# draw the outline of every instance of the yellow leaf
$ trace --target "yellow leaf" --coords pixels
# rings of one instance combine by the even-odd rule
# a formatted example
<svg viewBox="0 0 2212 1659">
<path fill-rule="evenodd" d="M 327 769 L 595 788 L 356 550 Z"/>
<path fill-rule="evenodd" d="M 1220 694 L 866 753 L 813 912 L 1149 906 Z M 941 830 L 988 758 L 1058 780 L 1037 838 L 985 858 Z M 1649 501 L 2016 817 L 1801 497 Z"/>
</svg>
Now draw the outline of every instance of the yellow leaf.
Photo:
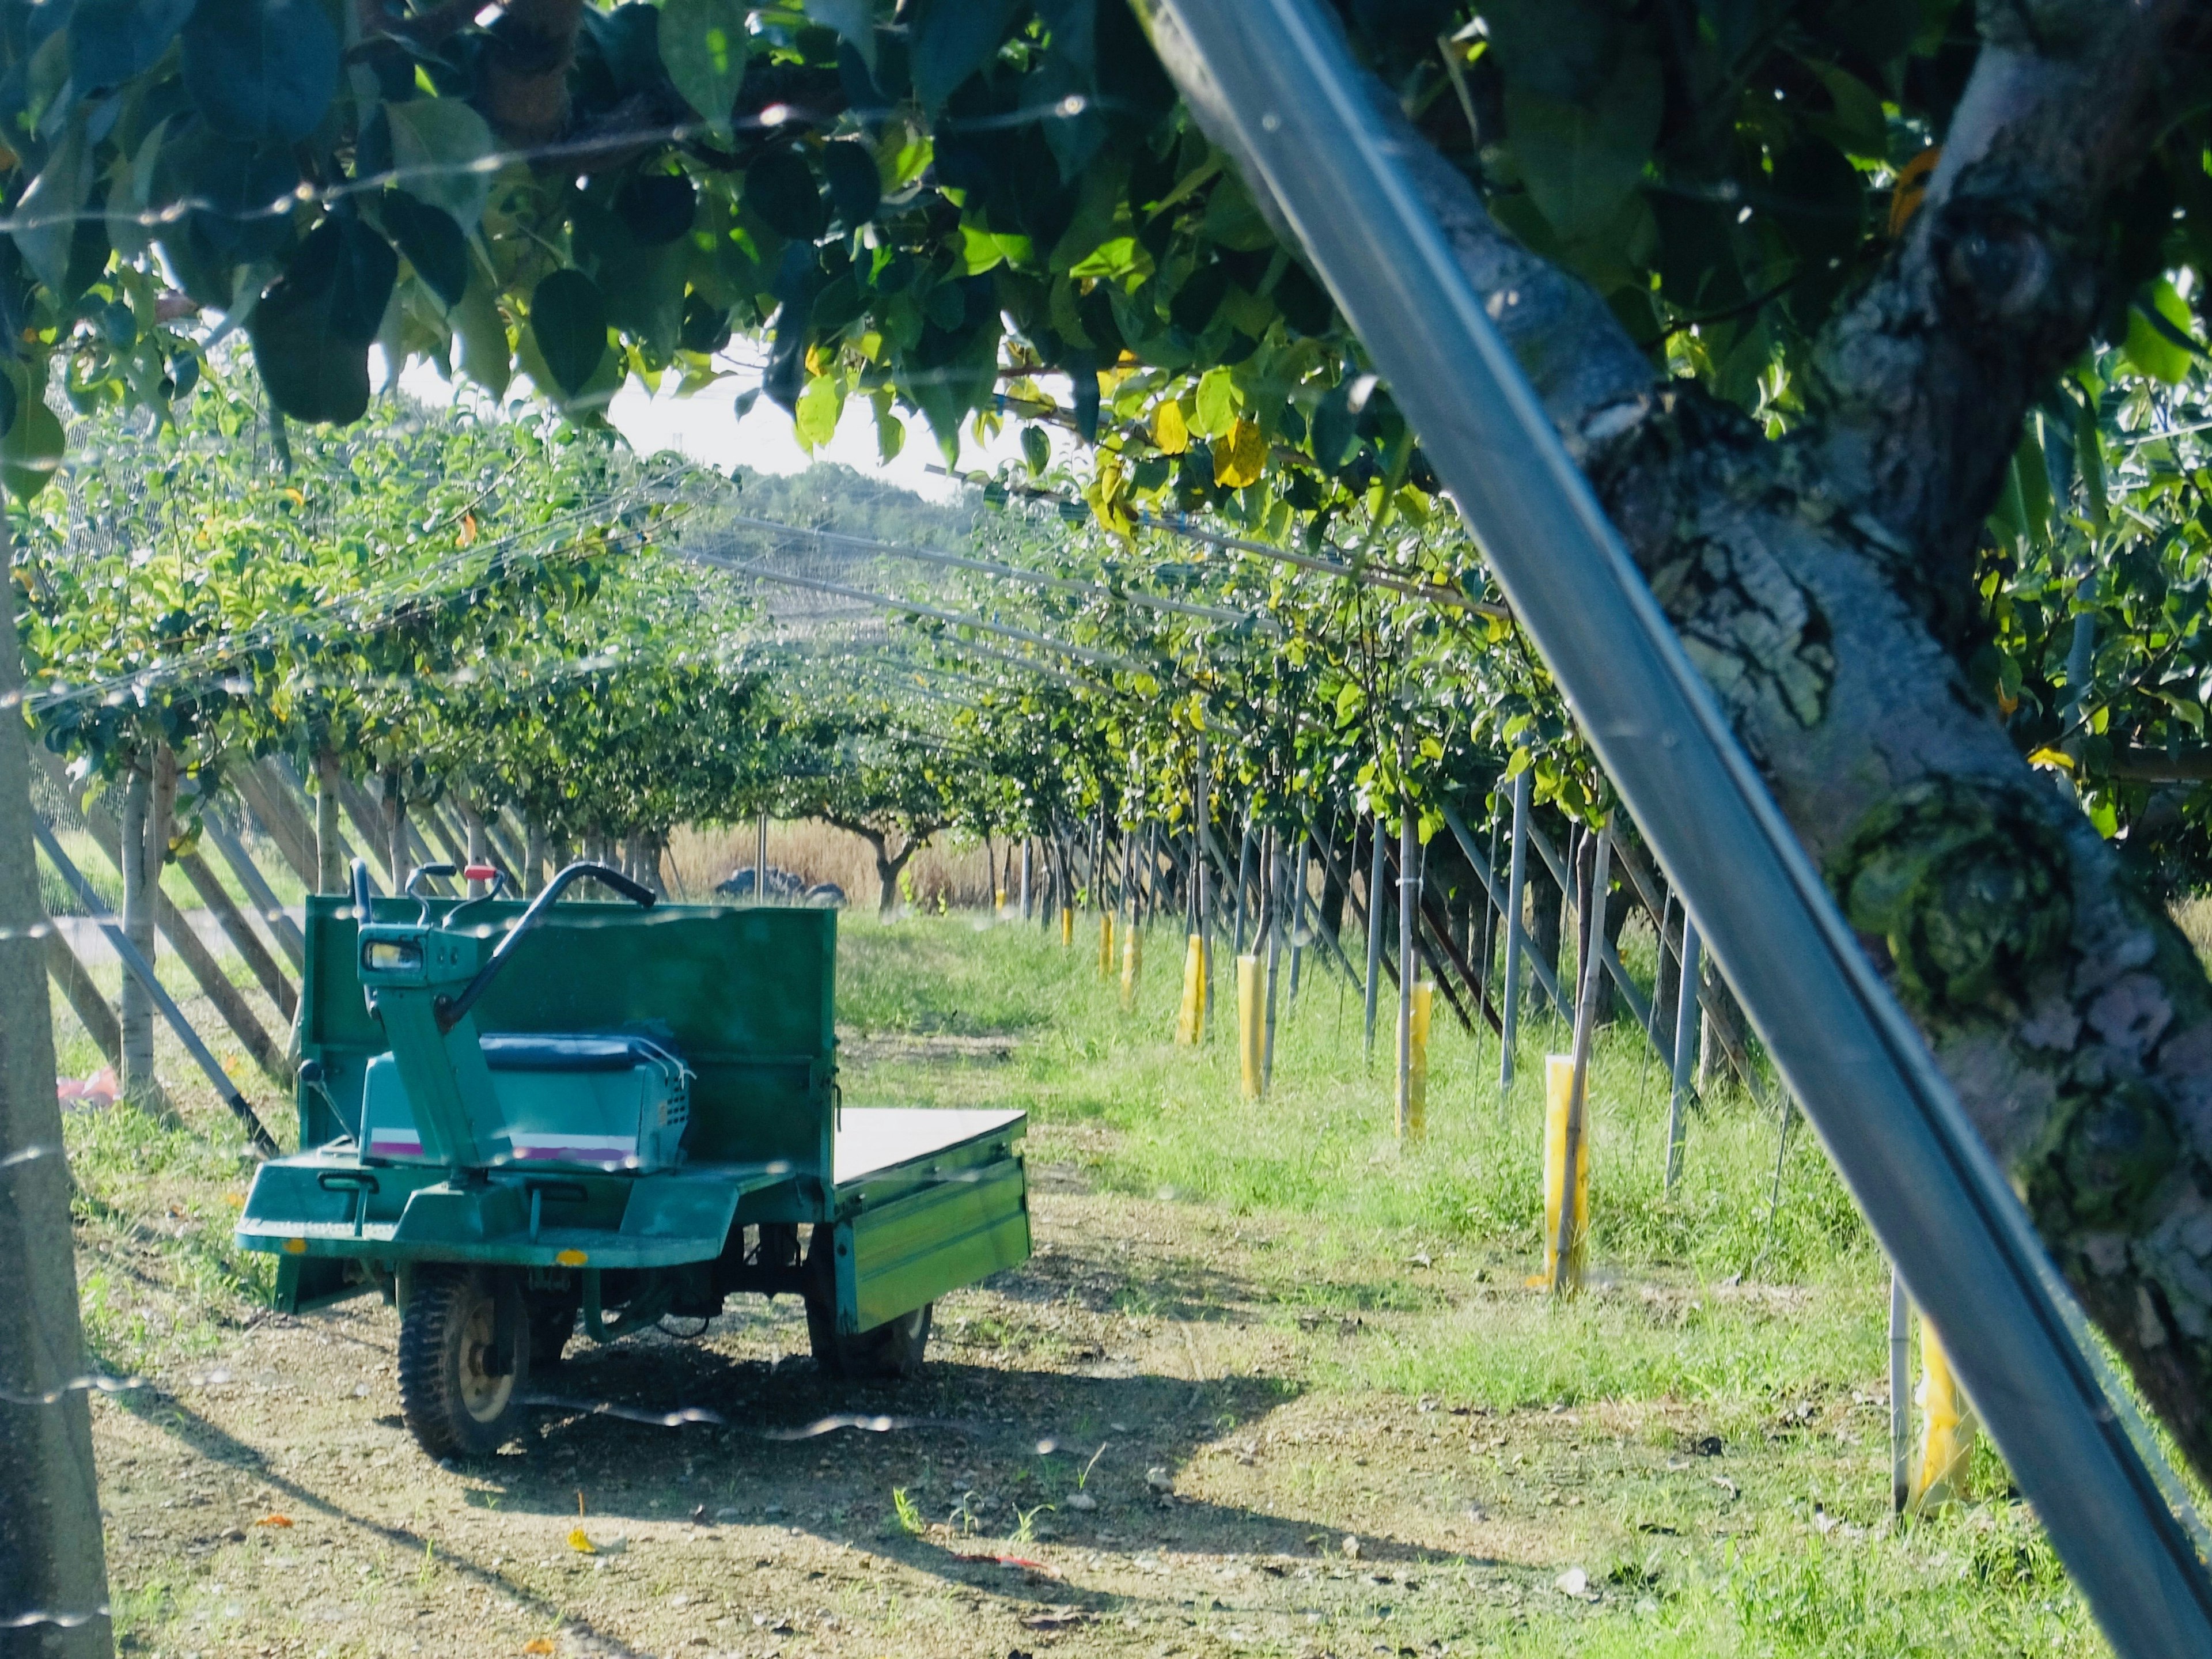
<svg viewBox="0 0 2212 1659">
<path fill-rule="evenodd" d="M 2046 746 L 2033 750 L 2027 757 L 2031 765 L 2061 769 L 2070 773 L 2075 769 L 2076 763 L 2074 757 L 2057 749 Z"/>
<path fill-rule="evenodd" d="M 543 1637 L 532 1639 L 523 1646 L 521 1651 L 526 1655 L 550 1655 L 555 1652 L 555 1644 L 548 1638 Z"/>
<path fill-rule="evenodd" d="M 1267 445 L 1256 422 L 1241 416 L 1231 428 L 1226 441 L 1215 455 L 1215 483 L 1227 488 L 1241 488 L 1256 482 L 1263 471 L 1267 456 Z"/>
<path fill-rule="evenodd" d="M 290 1528 L 295 1524 L 289 1516 L 278 1512 L 273 1512 L 255 1522 L 254 1526 Z"/>
<path fill-rule="evenodd" d="M 1156 446 L 1165 453 L 1177 455 L 1187 453 L 1190 433 L 1178 403 L 1171 399 L 1163 401 L 1154 411 L 1152 434 Z"/>
<path fill-rule="evenodd" d="M 1887 233 L 1893 239 L 1900 235 L 1924 198 L 1930 175 L 1942 158 L 1942 147 L 1936 146 L 1921 150 L 1899 168 L 1893 184 L 1887 226 Z"/>
<path fill-rule="evenodd" d="M 568 1535 L 567 1542 L 572 1549 L 582 1553 L 592 1554 L 598 1552 L 583 1528 L 580 1527 L 572 1530 Z"/>
<path fill-rule="evenodd" d="M 477 523 L 472 513 L 465 513 L 462 519 L 459 540 L 459 546 L 465 549 L 471 545 L 477 534 Z"/>
</svg>

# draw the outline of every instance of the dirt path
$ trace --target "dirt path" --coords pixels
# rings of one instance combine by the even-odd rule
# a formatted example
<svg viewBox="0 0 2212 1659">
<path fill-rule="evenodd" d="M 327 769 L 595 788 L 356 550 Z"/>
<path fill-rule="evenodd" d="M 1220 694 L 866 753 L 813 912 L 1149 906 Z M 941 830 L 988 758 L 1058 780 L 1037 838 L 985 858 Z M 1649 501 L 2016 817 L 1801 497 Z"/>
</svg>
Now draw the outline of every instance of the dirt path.
<svg viewBox="0 0 2212 1659">
<path fill-rule="evenodd" d="M 1517 1275 L 1471 1261 L 1374 1264 L 1372 1284 L 1291 1265 L 1292 1224 L 1085 1191 L 1070 1163 L 1079 1130 L 1034 1135 L 1036 1257 L 1024 1267 L 940 1304 L 927 1373 L 907 1385 L 833 1384 L 816 1375 L 796 1303 L 738 1304 L 695 1341 L 654 1335 L 601 1351 L 582 1342 L 532 1389 L 567 1403 L 538 1408 L 526 1443 L 462 1468 L 426 1461 L 400 1424 L 394 1369 L 397 1318 L 372 1299 L 309 1318 L 260 1317 L 194 1366 L 98 1404 L 98 1435 L 125 1650 L 166 1655 L 603 1654 L 790 1656 L 1276 1653 L 1304 1656 L 1468 1652 L 1528 1618 L 1645 1616 L 1685 1532 L 1726 1532 L 1771 1451 L 1723 1446 L 1693 1413 L 1671 1407 L 1493 1413 L 1477 1403 L 1358 1390 L 1346 1360 L 1517 1288 Z M 1878 1405 L 1823 1407 L 1838 1469 L 1865 1462 L 1845 1425 L 1878 1434 Z"/>
</svg>

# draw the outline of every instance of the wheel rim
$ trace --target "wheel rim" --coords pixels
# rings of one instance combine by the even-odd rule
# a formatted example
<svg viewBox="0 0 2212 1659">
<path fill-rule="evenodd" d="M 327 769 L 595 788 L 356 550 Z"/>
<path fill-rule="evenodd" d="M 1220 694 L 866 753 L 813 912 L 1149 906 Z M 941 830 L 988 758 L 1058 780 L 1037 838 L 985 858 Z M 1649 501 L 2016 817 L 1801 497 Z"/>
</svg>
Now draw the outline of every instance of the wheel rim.
<svg viewBox="0 0 2212 1659">
<path fill-rule="evenodd" d="M 503 1375 L 495 1375 L 492 1369 L 496 1353 L 496 1306 L 492 1296 L 479 1295 L 472 1298 L 462 1325 L 458 1370 L 459 1394 L 463 1408 L 478 1423 L 490 1423 L 506 1411 L 515 1385 L 511 1364 Z"/>
</svg>

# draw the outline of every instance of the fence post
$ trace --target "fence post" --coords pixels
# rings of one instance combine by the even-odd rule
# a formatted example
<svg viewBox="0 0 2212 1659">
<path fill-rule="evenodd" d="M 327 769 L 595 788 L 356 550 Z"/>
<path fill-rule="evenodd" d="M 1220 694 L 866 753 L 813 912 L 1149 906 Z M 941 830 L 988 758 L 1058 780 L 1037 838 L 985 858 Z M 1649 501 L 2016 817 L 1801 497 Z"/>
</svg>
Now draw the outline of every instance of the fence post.
<svg viewBox="0 0 2212 1659">
<path fill-rule="evenodd" d="M 1569 1138 L 1574 1098 L 1574 1064 L 1571 1055 L 1551 1054 L 1546 1060 L 1546 1109 L 1543 1174 L 1545 1212 L 1544 1273 L 1531 1282 L 1532 1286 L 1577 1291 L 1582 1284 L 1589 1218 L 1588 1193 L 1589 1151 L 1586 1137 Z M 1571 1183 L 1566 1176 L 1571 1158 L 1573 1175 Z"/>
<path fill-rule="evenodd" d="M 1889 1352 L 1890 1425 L 1893 1510 L 1901 1516 L 1905 1511 L 1911 1497 L 1909 1377 L 1910 1306 L 1901 1276 L 1892 1267 L 1888 1329 Z"/>
<path fill-rule="evenodd" d="M 1204 949 L 1201 935 L 1194 930 L 1188 937 L 1182 994 L 1176 1031 L 1176 1042 L 1188 1046 L 1198 1045 L 1204 1026 L 1205 982 Z"/>
<path fill-rule="evenodd" d="M 1921 1320 L 1922 1379 L 1919 1395 L 1922 1419 L 1919 1453 L 1911 1473 L 1911 1510 L 1917 1515 L 1969 1497 L 1972 1459 L 1978 1434 L 1976 1415 L 1959 1383 L 1935 1327 L 1923 1315 Z"/>
<path fill-rule="evenodd" d="M 1371 1068 L 1378 1010 L 1383 905 L 1382 896 L 1385 853 L 1382 839 L 1383 830 L 1379 814 L 1370 812 L 1371 854 L 1367 888 L 1368 932 L 1364 991 L 1364 1064 Z"/>
<path fill-rule="evenodd" d="M 1525 902 L 1528 817 L 1530 809 L 1530 775 L 1525 769 L 1512 780 L 1512 818 L 1506 910 L 1499 1088 L 1502 1102 L 1514 1080 L 1523 949 L 1521 921 Z"/>
<path fill-rule="evenodd" d="M 1407 1024 L 1408 1046 L 1401 1056 L 1401 1069 L 1407 1079 L 1406 1106 L 1398 1128 L 1401 1140 L 1420 1140 L 1425 1133 L 1425 1090 L 1435 984 L 1425 981 L 1413 986 L 1409 1019 Z"/>
<path fill-rule="evenodd" d="M 1414 985 L 1417 976 L 1414 957 L 1414 928 L 1420 902 L 1420 876 L 1415 861 L 1419 854 L 1418 827 L 1410 793 L 1401 795 L 1399 865 L 1399 969 L 1397 1128 L 1401 1139 L 1407 1137 L 1411 1120 L 1411 1037 Z"/>
<path fill-rule="evenodd" d="M 1575 1171 L 1578 1184 L 1586 1167 L 1586 1109 L 1588 1071 L 1601 966 L 1604 915 L 1610 878 L 1611 831 L 1600 831 L 1585 922 L 1587 939 L 1578 965 L 1581 981 L 1575 1019 L 1567 1108 L 1562 1129 L 1562 1169 Z M 1555 1293 L 1563 1294 L 1579 1287 L 1579 1267 L 1575 1266 L 1570 1283 L 1570 1267 L 1575 1244 L 1571 1218 L 1564 1207 L 1558 1225 L 1553 1285 Z"/>
<path fill-rule="evenodd" d="M 1686 1134 L 1686 1110 L 1691 1094 L 1692 1071 L 1696 1059 L 1698 1023 L 1697 981 L 1699 965 L 1700 944 L 1694 921 L 1684 908 L 1676 1024 L 1672 1053 L 1672 1085 L 1669 1106 L 1664 1188 L 1670 1194 L 1680 1173 Z"/>
<path fill-rule="evenodd" d="M 1236 957 L 1241 1091 L 1244 1099 L 1259 1099 L 1264 1091 L 1261 959 L 1255 954 L 1243 953 Z"/>
<path fill-rule="evenodd" d="M 1272 1066 L 1276 1033 L 1282 934 L 1284 931 L 1279 833 L 1272 825 L 1266 832 L 1261 869 L 1264 884 L 1255 945 L 1264 948 L 1264 1026 L 1261 1055 L 1261 1081 L 1263 1091 L 1272 1084 Z"/>
</svg>

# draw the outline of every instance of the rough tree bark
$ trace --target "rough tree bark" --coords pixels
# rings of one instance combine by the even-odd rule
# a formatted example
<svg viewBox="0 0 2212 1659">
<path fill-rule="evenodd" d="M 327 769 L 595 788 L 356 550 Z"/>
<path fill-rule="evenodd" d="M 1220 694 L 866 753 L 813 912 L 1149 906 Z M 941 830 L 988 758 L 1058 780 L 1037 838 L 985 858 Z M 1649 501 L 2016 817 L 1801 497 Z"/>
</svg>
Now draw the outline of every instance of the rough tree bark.
<svg viewBox="0 0 2212 1659">
<path fill-rule="evenodd" d="M 106 1659 L 112 1649 L 88 1394 L 68 1385 L 90 1370 L 81 1333 L 69 1206 L 70 1182 L 64 1155 L 40 925 L 45 922 L 32 838 L 27 750 L 20 710 L 22 678 L 5 515 L 0 514 L 0 1651 L 55 1659 Z M 21 1623 L 43 1613 L 69 1622 Z"/>
<path fill-rule="evenodd" d="M 317 890 L 325 894 L 344 893 L 349 884 L 346 854 L 340 821 L 341 769 L 337 754 L 326 748 L 318 750 L 315 758 L 316 797 L 314 818 Z"/>
<path fill-rule="evenodd" d="M 1960 666 L 1980 612 L 1972 579 L 1977 540 L 2032 398 L 2086 348 L 2115 287 L 2111 214 L 2172 113 L 2167 95 L 2202 65 L 2212 9 L 2201 0 L 1984 0 L 1982 47 L 1924 203 L 1875 276 L 1826 331 L 1796 430 L 1771 442 L 1741 413 L 1656 371 L 1591 289 L 1530 253 L 1496 226 L 1464 178 L 1407 129 L 1379 84 L 1371 92 L 1463 266 L 1793 825 L 1923 1030 L 1979 1130 L 2014 1178 L 2058 1265 L 2201 1472 L 2212 1475 L 2212 985 L 2185 939 L 2078 810 L 2029 769 Z M 1210 131 L 1228 134 L 1185 47 L 1164 27 L 1155 43 Z"/>
<path fill-rule="evenodd" d="M 124 787 L 118 854 L 123 880 L 122 931 L 149 963 L 157 961 L 152 884 L 158 879 L 158 868 L 149 876 L 146 860 L 153 789 L 149 767 L 135 758 L 128 766 Z M 123 1062 L 120 1081 L 126 1096 L 138 1103 L 152 1103 L 160 1091 L 154 1070 L 154 1008 L 147 989 L 131 975 L 124 975 L 119 999 Z"/>
</svg>

